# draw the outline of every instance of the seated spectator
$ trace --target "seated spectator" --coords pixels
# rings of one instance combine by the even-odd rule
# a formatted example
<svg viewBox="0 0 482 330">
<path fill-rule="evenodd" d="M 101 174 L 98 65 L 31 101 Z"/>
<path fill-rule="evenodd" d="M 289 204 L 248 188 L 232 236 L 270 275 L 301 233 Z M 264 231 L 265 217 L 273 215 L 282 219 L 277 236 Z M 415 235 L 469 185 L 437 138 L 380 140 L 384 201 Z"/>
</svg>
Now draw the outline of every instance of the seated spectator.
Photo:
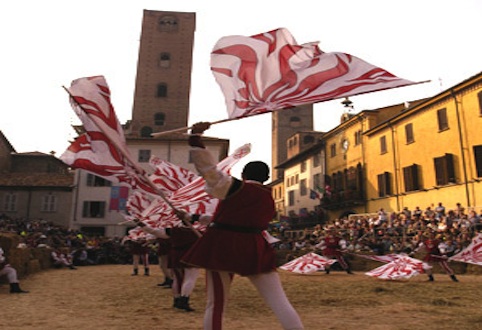
<svg viewBox="0 0 482 330">
<path fill-rule="evenodd" d="M 68 254 L 64 254 L 59 248 L 55 248 L 51 253 L 52 263 L 53 261 L 53 266 L 57 268 L 67 267 L 73 270 L 77 269 L 76 268 L 73 264 L 72 257 Z"/>
<path fill-rule="evenodd" d="M 0 276 L 1 276 L 5 275 L 10 285 L 10 293 L 28 293 L 28 291 L 25 291 L 21 289 L 19 283 L 16 269 L 11 266 L 11 265 L 7 263 L 7 259 L 4 255 L 4 251 L 0 246 Z"/>
</svg>

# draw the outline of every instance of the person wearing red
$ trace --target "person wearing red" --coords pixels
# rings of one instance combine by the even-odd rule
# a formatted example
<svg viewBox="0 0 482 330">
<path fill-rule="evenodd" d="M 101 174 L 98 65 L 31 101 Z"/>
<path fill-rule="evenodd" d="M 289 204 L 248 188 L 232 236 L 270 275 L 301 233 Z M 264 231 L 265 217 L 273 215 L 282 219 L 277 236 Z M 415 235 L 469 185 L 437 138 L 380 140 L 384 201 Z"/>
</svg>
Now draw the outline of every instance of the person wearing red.
<svg viewBox="0 0 482 330">
<path fill-rule="evenodd" d="M 410 254 L 412 255 L 422 249 L 425 254 L 422 260 L 429 264 L 438 263 L 443 270 L 447 273 L 454 282 L 459 282 L 453 270 L 448 264 L 448 257 L 441 252 L 439 247 L 441 242 L 436 236 L 435 231 L 430 231 L 427 238 L 418 244 L 417 248 Z M 429 281 L 433 282 L 434 278 L 433 273 L 431 268 L 426 268 L 425 271 L 429 277 Z"/>
<path fill-rule="evenodd" d="M 168 288 L 172 288 L 173 279 L 172 278 L 172 273 L 168 266 L 168 255 L 170 248 L 170 240 L 166 239 L 158 238 L 157 241 L 158 246 L 157 247 L 157 253 L 158 257 L 159 267 L 161 271 L 164 276 L 164 282 L 158 284 L 158 286 Z"/>
<path fill-rule="evenodd" d="M 204 131 L 210 127 L 210 123 L 200 122 L 192 127 L 189 142 L 191 146 L 191 158 L 198 171 L 206 181 L 205 189 L 212 196 L 220 200 L 218 205 L 205 232 L 186 253 L 182 259 L 186 264 L 206 269 L 207 303 L 204 316 L 204 330 L 222 330 L 222 322 L 232 281 L 235 274 L 247 277 L 277 317 L 284 329 L 304 329 L 301 320 L 285 294 L 276 267 L 276 257 L 274 247 L 264 238 L 263 233 L 267 228 L 275 213 L 274 203 L 270 188 L 262 184 L 269 178 L 269 167 L 265 163 L 258 161 L 247 163 L 242 172 L 242 180 L 237 179 L 218 169 L 212 155 L 204 146 L 201 136 Z"/>
<path fill-rule="evenodd" d="M 153 228 L 148 226 L 136 218 L 135 223 L 142 228 L 142 230 L 164 240 L 169 240 L 170 246 L 168 253 L 168 267 L 171 271 L 173 275 L 172 291 L 174 299 L 173 307 L 190 312 L 195 310 L 189 305 L 189 300 L 199 274 L 199 269 L 188 266 L 180 261 L 185 252 L 196 242 L 199 236 L 190 228 L 181 226 L 169 228 Z M 181 217 L 184 217 L 184 212 Z"/>
<path fill-rule="evenodd" d="M 145 240 L 134 241 L 136 240 L 128 240 L 128 248 L 132 256 L 133 260 L 133 271 L 132 276 L 138 276 L 138 270 L 140 262 L 142 262 L 144 269 L 144 276 L 150 276 L 149 269 L 149 248 Z"/>
<path fill-rule="evenodd" d="M 348 264 L 343 256 L 343 252 L 346 248 L 346 242 L 343 244 L 341 243 L 345 241 L 341 237 L 337 235 L 335 227 L 330 227 L 322 241 L 321 247 L 323 256 L 332 259 L 336 259 L 342 268 L 349 274 L 353 274 Z M 330 272 L 330 267 L 328 264 L 325 268 L 325 271 L 328 275 Z"/>
</svg>

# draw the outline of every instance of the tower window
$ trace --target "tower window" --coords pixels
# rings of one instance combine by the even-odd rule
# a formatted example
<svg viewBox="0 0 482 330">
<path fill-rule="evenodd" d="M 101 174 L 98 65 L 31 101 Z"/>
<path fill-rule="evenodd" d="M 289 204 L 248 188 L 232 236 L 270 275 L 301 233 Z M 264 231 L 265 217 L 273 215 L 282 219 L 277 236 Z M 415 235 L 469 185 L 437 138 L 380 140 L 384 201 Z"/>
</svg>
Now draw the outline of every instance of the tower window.
<svg viewBox="0 0 482 330">
<path fill-rule="evenodd" d="M 175 16 L 171 15 L 164 15 L 166 16 L 162 16 L 159 20 L 159 31 L 164 32 L 176 32 L 178 29 L 178 20 Z"/>
<path fill-rule="evenodd" d="M 141 137 L 150 137 L 148 138 L 152 137 L 151 135 L 153 131 L 151 127 L 146 126 L 142 127 L 142 128 L 140 133 Z"/>
<path fill-rule="evenodd" d="M 163 126 L 165 123 L 165 114 L 161 112 L 159 112 L 154 115 L 154 124 L 158 126 Z"/>
<path fill-rule="evenodd" d="M 163 83 L 161 83 L 157 85 L 157 97 L 167 97 L 167 84 Z"/>
<path fill-rule="evenodd" d="M 161 52 L 159 59 L 159 64 L 158 62 L 159 67 L 164 68 L 169 68 L 170 66 L 171 57 L 169 53 L 163 52 L 162 54 Z"/>
</svg>

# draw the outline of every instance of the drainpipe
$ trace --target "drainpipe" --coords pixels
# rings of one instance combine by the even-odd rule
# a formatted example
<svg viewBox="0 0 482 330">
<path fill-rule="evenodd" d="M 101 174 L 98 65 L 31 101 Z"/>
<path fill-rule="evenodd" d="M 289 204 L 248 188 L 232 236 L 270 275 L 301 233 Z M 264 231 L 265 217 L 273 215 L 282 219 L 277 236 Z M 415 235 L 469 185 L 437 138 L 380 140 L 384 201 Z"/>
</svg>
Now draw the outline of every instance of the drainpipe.
<svg viewBox="0 0 482 330">
<path fill-rule="evenodd" d="M 365 144 L 364 146 L 362 135 L 364 131 L 364 120 L 363 115 L 362 115 L 358 117 L 358 119 L 360 123 L 360 133 L 361 131 L 360 137 L 360 141 L 362 153 L 362 160 L 364 175 L 365 180 L 363 180 L 365 183 L 364 192 L 365 200 L 367 197 L 366 184 L 367 180 L 365 161 Z M 364 212 L 367 213 L 368 211 L 368 202 L 364 203 Z"/>
<path fill-rule="evenodd" d="M 394 176 L 396 194 L 397 212 L 400 211 L 399 188 L 398 178 L 397 161 L 395 145 L 395 131 L 393 126 L 391 122 L 389 120 L 388 125 L 391 131 L 392 144 L 393 156 Z"/>
<path fill-rule="evenodd" d="M 467 175 L 467 169 L 464 149 L 461 122 L 459 108 L 457 99 L 455 93 L 453 89 L 451 89 L 450 92 L 454 100 L 456 113 L 457 123 L 459 138 L 459 142 L 462 161 L 463 174 L 464 178 L 464 182 L 466 194 L 466 199 L 467 207 L 471 207 L 469 189 Z"/>
</svg>

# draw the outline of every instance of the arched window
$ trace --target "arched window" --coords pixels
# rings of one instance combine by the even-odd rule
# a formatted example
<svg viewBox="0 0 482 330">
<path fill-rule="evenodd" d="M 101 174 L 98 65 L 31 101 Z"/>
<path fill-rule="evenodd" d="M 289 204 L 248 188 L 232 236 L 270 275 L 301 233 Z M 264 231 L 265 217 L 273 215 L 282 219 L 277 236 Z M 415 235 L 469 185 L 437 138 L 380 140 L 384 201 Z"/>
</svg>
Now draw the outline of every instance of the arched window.
<svg viewBox="0 0 482 330">
<path fill-rule="evenodd" d="M 151 127 L 145 126 L 143 128 L 142 126 L 141 133 L 141 137 L 150 137 L 148 138 L 152 137 L 151 135 L 153 131 Z"/>
<path fill-rule="evenodd" d="M 157 85 L 157 97 L 167 97 L 167 84 L 163 83 L 161 83 Z"/>
<path fill-rule="evenodd" d="M 154 124 L 158 126 L 163 126 L 165 123 L 165 114 L 161 112 L 159 112 L 154 115 Z"/>
<path fill-rule="evenodd" d="M 159 30 L 162 32 L 176 32 L 178 29 L 178 18 L 172 15 L 164 15 L 166 16 L 162 16 L 159 20 Z"/>
<path fill-rule="evenodd" d="M 170 63 L 171 57 L 169 53 L 165 52 L 162 52 L 159 57 L 159 61 L 158 66 L 162 68 L 168 68 L 170 67 Z"/>
</svg>

